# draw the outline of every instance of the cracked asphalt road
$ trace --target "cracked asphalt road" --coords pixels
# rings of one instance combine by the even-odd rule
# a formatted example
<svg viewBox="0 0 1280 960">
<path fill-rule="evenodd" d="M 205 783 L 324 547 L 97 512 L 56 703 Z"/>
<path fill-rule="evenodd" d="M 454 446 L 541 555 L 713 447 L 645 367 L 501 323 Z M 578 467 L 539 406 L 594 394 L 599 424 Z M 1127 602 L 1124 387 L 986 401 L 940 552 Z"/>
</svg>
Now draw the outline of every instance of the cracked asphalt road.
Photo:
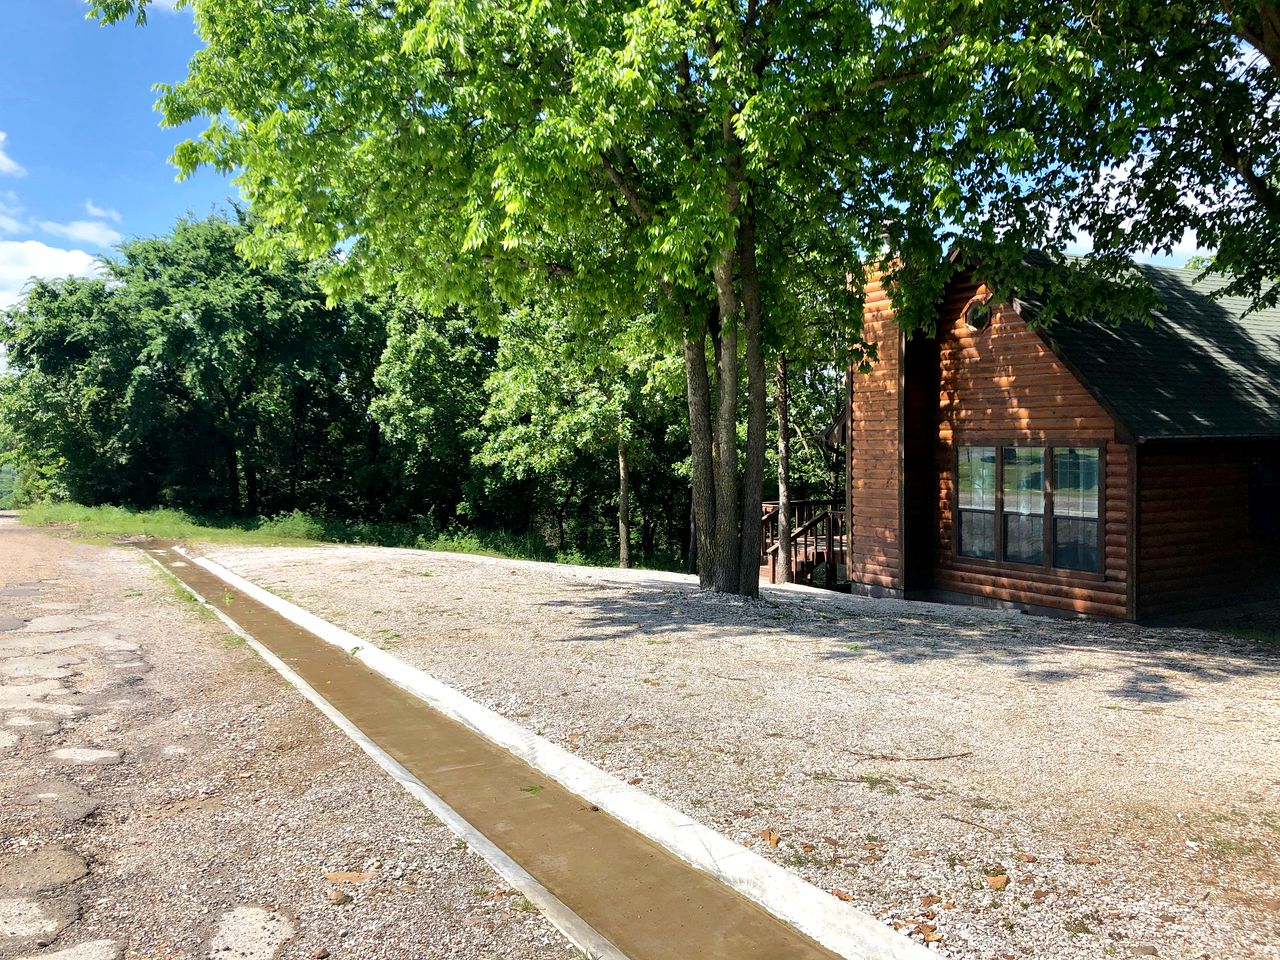
<svg viewBox="0 0 1280 960">
<path fill-rule="evenodd" d="M 102 960 L 215 956 L 259 960 L 280 957 L 460 958 L 526 960 L 573 956 L 567 942 L 440 823 L 398 787 L 211 615 L 182 595 L 136 551 L 52 537 L 0 516 L 0 958 Z"/>
</svg>

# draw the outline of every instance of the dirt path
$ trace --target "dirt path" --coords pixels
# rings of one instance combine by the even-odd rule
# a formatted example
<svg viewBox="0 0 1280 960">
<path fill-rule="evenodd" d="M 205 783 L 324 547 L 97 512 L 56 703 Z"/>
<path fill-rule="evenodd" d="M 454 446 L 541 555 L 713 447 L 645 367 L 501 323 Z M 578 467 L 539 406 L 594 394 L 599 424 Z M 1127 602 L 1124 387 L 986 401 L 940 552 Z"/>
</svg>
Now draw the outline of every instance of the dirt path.
<svg viewBox="0 0 1280 960">
<path fill-rule="evenodd" d="M 487 867 L 214 619 L 178 594 L 136 551 L 85 545 L 26 530 L 0 517 L 0 957 L 93 960 L 184 958 L 462 958 L 466 960 L 548 960 L 575 955 L 563 938 Z"/>
<path fill-rule="evenodd" d="M 477 700 L 679 808 L 918 938 L 936 932 L 950 956 L 1090 958 L 1146 954 L 1186 960 L 1280 957 L 1280 660 L 1275 651 L 1197 631 L 1167 631 L 887 601 L 780 596 L 755 604 L 700 594 L 680 577 L 556 567 L 369 548 L 216 548 L 210 557 L 445 680 Z M 1000 890 L 987 877 L 1008 877 Z"/>
</svg>

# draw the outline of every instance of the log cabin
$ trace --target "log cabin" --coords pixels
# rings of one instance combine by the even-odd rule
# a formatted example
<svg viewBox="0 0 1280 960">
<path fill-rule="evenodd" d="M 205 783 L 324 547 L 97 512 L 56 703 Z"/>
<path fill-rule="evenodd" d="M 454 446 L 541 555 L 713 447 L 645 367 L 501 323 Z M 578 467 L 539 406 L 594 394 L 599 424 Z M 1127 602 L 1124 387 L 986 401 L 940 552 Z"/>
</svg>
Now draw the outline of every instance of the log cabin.
<svg viewBox="0 0 1280 960">
<path fill-rule="evenodd" d="M 1280 596 L 1280 309 L 1248 311 L 1246 300 L 1212 296 L 1226 281 L 1188 269 L 1141 267 L 1162 301 L 1149 323 L 1112 324 L 1079 316 L 1038 327 L 1034 300 L 988 305 L 989 293 L 972 271 L 955 275 L 940 303 L 935 335 L 904 337 L 885 290 L 873 283 L 866 294 L 864 338 L 877 345 L 878 360 L 869 373 L 850 372 L 847 383 L 845 571 L 853 593 L 1013 607 L 1035 612 L 1153 621 L 1189 611 Z"/>
</svg>

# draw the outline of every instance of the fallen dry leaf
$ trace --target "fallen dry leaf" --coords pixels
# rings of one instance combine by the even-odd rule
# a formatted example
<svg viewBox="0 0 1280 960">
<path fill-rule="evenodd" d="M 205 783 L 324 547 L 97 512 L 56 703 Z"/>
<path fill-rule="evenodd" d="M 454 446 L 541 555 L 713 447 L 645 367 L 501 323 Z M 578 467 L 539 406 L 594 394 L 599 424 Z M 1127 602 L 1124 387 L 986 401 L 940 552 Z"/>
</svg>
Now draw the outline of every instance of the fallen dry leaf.
<svg viewBox="0 0 1280 960">
<path fill-rule="evenodd" d="M 850 902 L 854 899 L 852 894 L 841 889 L 833 888 L 830 893 L 841 901 Z"/>
<path fill-rule="evenodd" d="M 1038 858 L 1033 855 L 1023 852 L 1015 854 L 1020 861 L 1031 864 L 1038 863 Z"/>
<path fill-rule="evenodd" d="M 839 840 L 829 836 L 825 836 L 821 839 L 827 844 L 833 847 L 837 847 L 837 848 L 841 845 Z"/>
<path fill-rule="evenodd" d="M 756 836 L 763 840 L 772 848 L 777 848 L 781 838 L 779 835 L 769 830 L 764 830 Z"/>
<path fill-rule="evenodd" d="M 986 880 L 991 889 L 999 891 L 1005 889 L 1009 881 L 1009 876 L 1005 874 L 986 876 Z"/>
<path fill-rule="evenodd" d="M 942 902 L 942 898 L 939 896 L 932 893 L 921 898 L 920 902 L 920 906 L 926 909 Z"/>
<path fill-rule="evenodd" d="M 914 929 L 914 932 L 919 933 L 926 943 L 938 942 L 942 940 L 942 936 L 937 933 L 936 927 L 932 924 L 924 922 L 919 922 Z"/>
<path fill-rule="evenodd" d="M 801 850 L 805 853 L 811 853 L 815 850 L 815 846 L 810 843 L 801 843 L 800 846 Z"/>
</svg>

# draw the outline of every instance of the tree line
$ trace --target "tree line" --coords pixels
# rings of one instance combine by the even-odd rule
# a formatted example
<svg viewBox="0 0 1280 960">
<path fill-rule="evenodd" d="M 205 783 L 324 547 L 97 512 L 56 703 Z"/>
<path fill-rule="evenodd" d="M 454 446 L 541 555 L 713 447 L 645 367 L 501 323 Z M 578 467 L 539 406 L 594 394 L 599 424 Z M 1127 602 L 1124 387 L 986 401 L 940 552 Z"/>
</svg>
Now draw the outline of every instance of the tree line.
<svg viewBox="0 0 1280 960">
<path fill-rule="evenodd" d="M 858 355 L 862 288 L 872 273 L 885 280 L 905 330 L 928 329 L 939 292 L 953 271 L 976 264 L 999 297 L 1032 288 L 1046 304 L 1042 322 L 1069 308 L 1123 321 L 1150 308 L 1154 294 L 1133 275 L 1130 256 L 1141 249 L 1171 250 L 1189 235 L 1214 252 L 1213 267 L 1232 275 L 1229 291 L 1266 305 L 1280 299 L 1280 185 L 1275 163 L 1280 140 L 1280 12 L 1272 1 L 1132 0 L 698 0 L 347 0 L 190 0 L 205 46 L 181 83 L 161 89 L 160 108 L 170 125 L 204 119 L 209 127 L 175 153 L 180 170 L 231 169 L 258 219 L 246 247 L 255 263 L 344 252 L 321 272 L 330 295 L 359 297 L 394 285 L 419 304 L 466 311 L 486 324 L 524 304 L 549 304 L 580 344 L 611 342 L 618 326 L 635 326 L 646 344 L 681 363 L 695 547 L 701 583 L 717 590 L 754 595 L 768 446 L 770 375 L 812 345 L 816 328 Z M 95 0 L 91 10 L 105 22 L 145 18 L 147 0 Z M 1082 261 L 1062 255 L 1083 230 L 1095 251 Z"/>
<path fill-rule="evenodd" d="M 689 542 L 688 443 L 680 415 L 679 367 L 644 340 L 642 320 L 617 325 L 609 338 L 586 341 L 553 304 L 518 305 L 484 326 L 462 309 L 424 310 L 394 290 L 330 303 L 318 280 L 329 264 L 288 257 L 272 268 L 254 265 L 238 249 L 251 230 L 247 214 L 181 220 L 168 235 L 129 241 L 103 263 L 103 276 L 34 282 L 0 321 L 9 372 L 0 382 L 0 450 L 8 449 L 3 498 L 182 509 L 204 517 L 233 519 L 301 511 L 320 518 L 407 524 L 424 530 L 475 529 L 534 535 L 558 553 L 667 565 L 685 562 Z M 838 403 L 839 380 L 817 370 L 801 427 L 813 431 Z M 822 484 L 827 472 L 810 456 L 808 485 Z"/>
</svg>

